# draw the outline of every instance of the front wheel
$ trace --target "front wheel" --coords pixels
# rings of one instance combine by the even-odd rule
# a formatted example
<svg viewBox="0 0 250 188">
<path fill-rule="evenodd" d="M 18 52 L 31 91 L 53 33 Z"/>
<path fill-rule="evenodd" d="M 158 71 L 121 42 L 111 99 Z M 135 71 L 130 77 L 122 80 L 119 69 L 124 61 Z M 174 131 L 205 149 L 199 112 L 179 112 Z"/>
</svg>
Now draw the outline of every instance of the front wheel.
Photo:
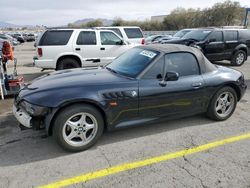
<svg viewBox="0 0 250 188">
<path fill-rule="evenodd" d="M 209 117 L 214 120 L 218 121 L 222 121 L 228 119 L 233 113 L 236 107 L 237 103 L 237 97 L 236 93 L 234 89 L 230 87 L 225 87 L 217 91 L 210 102 L 207 112 L 208 117 Z"/>
<path fill-rule="evenodd" d="M 92 146 L 98 139 L 102 135 L 104 126 L 103 118 L 99 111 L 95 108 L 89 105 L 83 105 L 73 105 L 66 108 L 61 111 L 57 116 L 54 123 L 53 130 L 53 135 L 56 140 L 60 146 L 67 150 L 72 151 L 80 151 L 85 150 Z"/>
</svg>

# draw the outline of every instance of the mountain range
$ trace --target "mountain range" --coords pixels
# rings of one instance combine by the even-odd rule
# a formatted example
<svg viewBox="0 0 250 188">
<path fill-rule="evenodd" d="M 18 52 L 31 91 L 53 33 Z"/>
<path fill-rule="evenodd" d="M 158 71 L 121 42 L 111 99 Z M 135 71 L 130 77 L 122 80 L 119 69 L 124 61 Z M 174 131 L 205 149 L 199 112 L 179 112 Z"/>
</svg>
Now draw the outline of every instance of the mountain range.
<svg viewBox="0 0 250 188">
<path fill-rule="evenodd" d="M 14 24 L 2 21 L 0 21 L 0 28 L 8 28 L 21 27 L 21 26 Z"/>
<path fill-rule="evenodd" d="M 31 28 L 35 26 L 29 25 L 21 25 L 13 24 L 8 22 L 2 21 L 0 21 L 0 28 L 12 28 L 23 27 L 27 27 Z M 85 24 L 91 21 L 96 21 L 97 19 L 91 18 L 84 18 L 86 19 L 81 19 L 74 22 L 73 23 L 74 25 L 79 26 L 83 24 Z M 113 21 L 114 20 L 108 19 L 102 19 L 100 18 L 99 20 L 101 20 L 104 26 L 108 26 L 112 25 Z"/>
<path fill-rule="evenodd" d="M 99 20 L 102 21 L 102 22 L 104 26 L 108 26 L 112 25 L 113 21 L 114 20 L 108 19 L 100 19 L 102 18 L 98 19 L 90 18 L 86 18 L 84 19 L 78 20 L 72 23 L 75 24 L 73 25 L 79 26 L 83 24 L 85 24 L 91 21 Z"/>
</svg>

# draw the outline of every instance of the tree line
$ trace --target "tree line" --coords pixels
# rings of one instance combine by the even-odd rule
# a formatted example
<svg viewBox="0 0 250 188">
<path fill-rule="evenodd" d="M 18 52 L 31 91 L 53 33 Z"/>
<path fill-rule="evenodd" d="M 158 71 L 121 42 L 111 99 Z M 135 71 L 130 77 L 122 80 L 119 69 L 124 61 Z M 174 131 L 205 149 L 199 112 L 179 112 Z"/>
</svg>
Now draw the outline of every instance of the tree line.
<svg viewBox="0 0 250 188">
<path fill-rule="evenodd" d="M 212 7 L 208 8 L 200 9 L 201 8 L 195 9 L 191 8 L 187 9 L 179 7 L 171 11 L 169 15 L 166 16 L 162 22 L 158 21 L 147 20 L 143 21 L 127 21 L 120 18 L 115 18 L 111 26 L 139 26 L 142 30 L 151 31 L 156 30 L 154 31 L 169 30 L 178 30 L 184 28 L 208 27 L 211 26 L 226 26 L 241 25 L 244 17 L 244 9 L 238 1 L 225 0 L 226 1 L 214 4 Z M 102 20 L 94 20 L 96 21 L 91 21 L 85 24 L 80 25 L 79 27 L 84 28 L 99 27 L 103 26 Z M 68 24 L 69 27 L 73 27 L 75 24 Z"/>
</svg>

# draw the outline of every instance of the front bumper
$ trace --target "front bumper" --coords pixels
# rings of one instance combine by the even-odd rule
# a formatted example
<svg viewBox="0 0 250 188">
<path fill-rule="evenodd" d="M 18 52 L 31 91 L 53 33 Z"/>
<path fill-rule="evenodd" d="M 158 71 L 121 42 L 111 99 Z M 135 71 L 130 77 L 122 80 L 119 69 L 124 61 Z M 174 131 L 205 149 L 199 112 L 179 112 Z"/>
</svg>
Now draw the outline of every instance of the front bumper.
<svg viewBox="0 0 250 188">
<path fill-rule="evenodd" d="M 28 128 L 32 128 L 31 122 L 32 118 L 32 117 L 21 109 L 16 107 L 17 106 L 13 105 L 13 113 L 16 118 L 20 124 Z"/>
</svg>

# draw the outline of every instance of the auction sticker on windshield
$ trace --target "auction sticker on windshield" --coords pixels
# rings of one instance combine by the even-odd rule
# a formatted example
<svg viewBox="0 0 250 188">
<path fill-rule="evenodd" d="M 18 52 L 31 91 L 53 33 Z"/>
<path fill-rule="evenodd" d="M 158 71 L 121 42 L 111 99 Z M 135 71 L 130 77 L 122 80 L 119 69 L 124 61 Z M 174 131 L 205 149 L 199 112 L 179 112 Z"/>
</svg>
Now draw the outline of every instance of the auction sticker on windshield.
<svg viewBox="0 0 250 188">
<path fill-rule="evenodd" d="M 141 53 L 140 51 L 140 55 L 141 55 L 151 58 L 151 59 L 155 57 L 157 54 L 153 52 L 145 50 L 144 49 Z"/>
</svg>

